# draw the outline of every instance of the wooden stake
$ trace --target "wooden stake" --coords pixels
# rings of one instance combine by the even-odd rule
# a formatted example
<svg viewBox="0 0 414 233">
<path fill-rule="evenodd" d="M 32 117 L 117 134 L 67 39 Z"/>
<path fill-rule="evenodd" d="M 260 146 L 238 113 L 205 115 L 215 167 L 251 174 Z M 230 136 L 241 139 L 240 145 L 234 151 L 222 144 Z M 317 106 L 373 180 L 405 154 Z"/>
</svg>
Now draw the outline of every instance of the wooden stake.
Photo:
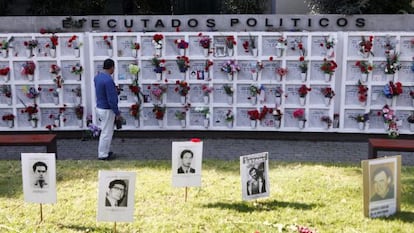
<svg viewBox="0 0 414 233">
<path fill-rule="evenodd" d="M 188 187 L 185 187 L 185 203 L 187 200 Z"/>
<path fill-rule="evenodd" d="M 116 222 L 114 222 L 113 232 L 116 233 Z"/>
<path fill-rule="evenodd" d="M 42 203 L 40 203 L 40 222 L 44 221 L 43 220 L 43 216 L 42 207 Z"/>
</svg>

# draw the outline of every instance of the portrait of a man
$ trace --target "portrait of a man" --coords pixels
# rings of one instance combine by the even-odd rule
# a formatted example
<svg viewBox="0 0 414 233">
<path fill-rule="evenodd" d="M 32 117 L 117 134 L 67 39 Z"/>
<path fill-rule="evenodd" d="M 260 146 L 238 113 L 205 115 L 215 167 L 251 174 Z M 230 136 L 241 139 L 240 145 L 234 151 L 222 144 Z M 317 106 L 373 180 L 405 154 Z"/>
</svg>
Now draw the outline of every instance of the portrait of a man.
<svg viewBox="0 0 414 233">
<path fill-rule="evenodd" d="M 38 161 L 34 163 L 32 167 L 34 180 L 34 187 L 36 188 L 43 189 L 48 188 L 47 177 L 47 173 L 48 167 L 46 163 L 41 161 Z"/>
<path fill-rule="evenodd" d="M 372 189 L 370 201 L 372 202 L 375 201 L 390 199 L 394 198 L 394 187 L 393 176 L 391 171 L 389 167 L 383 166 L 375 169 L 372 175 L 371 179 Z"/>
<path fill-rule="evenodd" d="M 247 195 L 252 195 L 256 194 L 265 193 L 266 191 L 266 189 L 265 180 L 263 176 L 263 172 L 259 169 L 255 167 L 251 167 L 248 172 L 249 176 L 246 187 L 247 187 Z"/>
<path fill-rule="evenodd" d="M 194 173 L 197 171 L 192 167 L 191 168 L 194 155 L 194 153 L 190 150 L 186 150 L 188 149 L 184 150 L 180 153 L 180 158 L 181 166 L 177 169 L 177 173 L 179 174 Z"/>
<path fill-rule="evenodd" d="M 110 182 L 108 187 L 108 191 L 106 192 L 105 201 L 105 206 L 110 207 L 126 207 L 127 205 L 127 183 L 123 180 L 119 179 L 115 179 Z"/>
</svg>

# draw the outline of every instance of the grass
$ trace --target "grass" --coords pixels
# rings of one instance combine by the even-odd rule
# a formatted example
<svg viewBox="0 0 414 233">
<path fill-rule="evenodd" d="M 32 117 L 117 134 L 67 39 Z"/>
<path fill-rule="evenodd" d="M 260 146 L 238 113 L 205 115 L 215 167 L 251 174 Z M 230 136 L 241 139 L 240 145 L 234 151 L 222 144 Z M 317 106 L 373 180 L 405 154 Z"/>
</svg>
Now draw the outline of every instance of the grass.
<svg viewBox="0 0 414 233">
<path fill-rule="evenodd" d="M 282 163 L 271 162 L 269 171 L 270 185 L 270 198 L 247 202 L 241 201 L 241 188 L 239 172 L 239 161 L 226 161 L 208 160 L 203 162 L 202 181 L 202 188 L 189 188 L 187 203 L 184 199 L 185 188 L 171 188 L 171 161 L 57 161 L 57 186 L 58 200 L 56 204 L 43 204 L 44 221 L 39 223 L 39 204 L 27 203 L 23 201 L 21 170 L 20 161 L 1 161 L 0 166 L 1 171 L 0 178 L 0 232 L 111 232 L 115 223 L 108 222 L 96 222 L 97 178 L 99 170 L 114 170 L 137 171 L 135 198 L 135 214 L 133 223 L 117 223 L 117 232 L 189 232 L 274 232 L 278 232 L 278 224 L 296 224 L 309 227 L 320 232 L 368 233 L 395 232 L 411 232 L 414 227 L 414 167 L 402 167 L 402 199 L 401 212 L 389 218 L 370 219 L 363 216 L 362 192 L 362 171 L 360 167 L 349 165 Z"/>
</svg>

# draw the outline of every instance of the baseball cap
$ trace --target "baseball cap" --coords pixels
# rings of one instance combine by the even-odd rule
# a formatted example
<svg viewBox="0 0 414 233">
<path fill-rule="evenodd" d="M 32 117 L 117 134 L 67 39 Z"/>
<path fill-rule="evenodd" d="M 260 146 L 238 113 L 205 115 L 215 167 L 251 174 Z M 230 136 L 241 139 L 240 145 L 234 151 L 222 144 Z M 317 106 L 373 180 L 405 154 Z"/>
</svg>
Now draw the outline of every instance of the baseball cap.
<svg viewBox="0 0 414 233">
<path fill-rule="evenodd" d="M 106 59 L 103 64 L 103 69 L 109 69 L 113 67 L 114 67 L 114 61 L 111 59 Z"/>
</svg>

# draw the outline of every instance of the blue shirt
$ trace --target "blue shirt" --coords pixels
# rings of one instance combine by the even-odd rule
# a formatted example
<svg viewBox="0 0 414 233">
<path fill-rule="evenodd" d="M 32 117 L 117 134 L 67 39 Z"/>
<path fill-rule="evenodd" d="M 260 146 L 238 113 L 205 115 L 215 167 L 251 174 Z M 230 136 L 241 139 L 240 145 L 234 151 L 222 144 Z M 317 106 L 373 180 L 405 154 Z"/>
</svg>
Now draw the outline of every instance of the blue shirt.
<svg viewBox="0 0 414 233">
<path fill-rule="evenodd" d="M 118 98 L 117 89 L 115 84 L 112 78 L 108 73 L 104 72 L 100 72 L 95 76 L 94 80 L 96 97 L 96 106 L 97 108 L 106 109 L 112 109 L 112 110 L 117 116 L 121 114 L 120 113 L 118 106 Z"/>
</svg>

